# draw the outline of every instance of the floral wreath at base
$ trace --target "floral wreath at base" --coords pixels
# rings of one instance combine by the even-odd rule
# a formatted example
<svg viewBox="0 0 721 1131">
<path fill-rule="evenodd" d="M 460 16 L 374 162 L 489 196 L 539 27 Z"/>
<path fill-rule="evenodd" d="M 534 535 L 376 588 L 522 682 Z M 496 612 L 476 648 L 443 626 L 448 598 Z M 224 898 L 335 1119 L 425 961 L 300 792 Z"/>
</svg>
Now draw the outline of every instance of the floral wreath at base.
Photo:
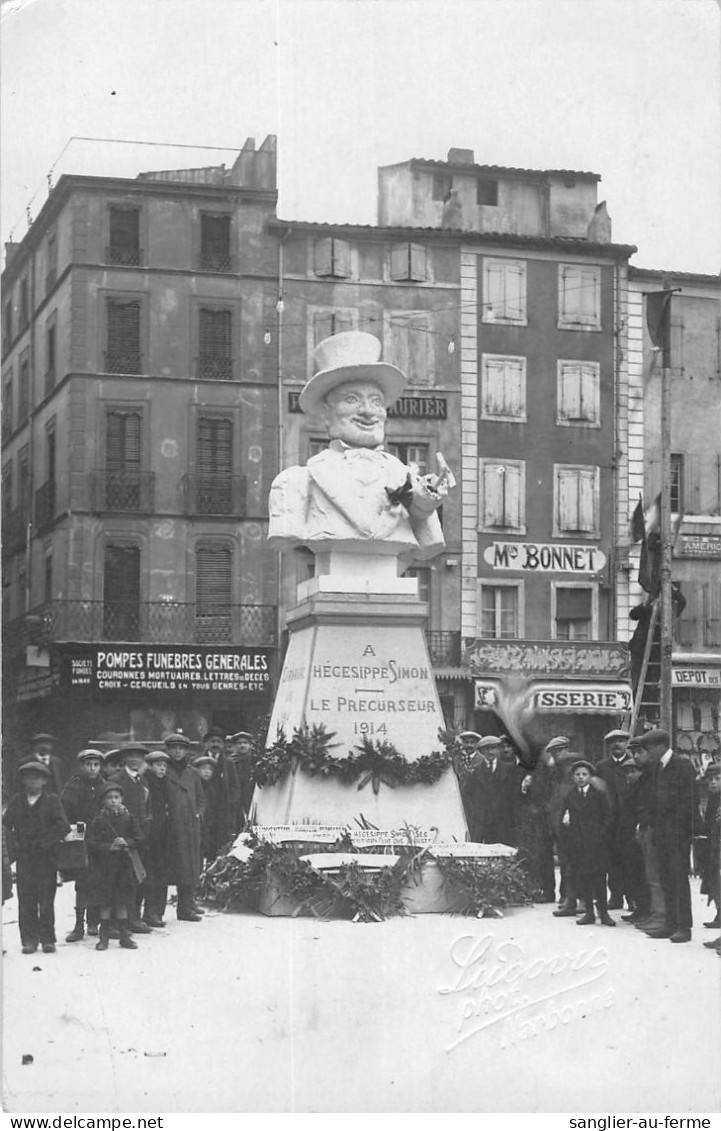
<svg viewBox="0 0 721 1131">
<path fill-rule="evenodd" d="M 434 751 L 413 761 L 407 761 L 392 743 L 380 740 L 373 741 L 367 736 L 345 757 L 336 757 L 330 752 L 339 745 L 332 742 L 336 732 L 329 733 L 321 724 L 296 728 L 291 739 L 286 739 L 284 732 L 279 728 L 275 742 L 257 755 L 254 768 L 254 781 L 260 787 L 277 784 L 299 768 L 310 776 L 333 777 L 347 785 L 359 780 L 356 789 L 360 790 L 370 783 L 376 795 L 382 783 L 391 788 L 401 785 L 434 784 L 454 761 L 456 753 L 455 740 L 447 732 L 439 731 L 439 736 L 445 747 L 444 751 Z"/>
<path fill-rule="evenodd" d="M 515 858 L 468 858 L 427 856 L 428 848 L 393 846 L 392 853 L 400 857 L 392 866 L 370 871 L 353 862 L 345 862 L 333 873 L 319 871 L 302 858 L 319 846 L 312 842 L 275 845 L 249 836 L 246 843 L 252 854 L 244 862 L 231 855 L 219 856 L 201 876 L 200 893 L 204 902 L 223 911 L 235 911 L 256 903 L 264 892 L 275 891 L 273 902 L 284 900 L 295 902 L 292 917 L 306 914 L 325 919 L 340 918 L 363 922 L 378 921 L 407 914 L 403 901 L 403 889 L 410 883 L 423 883 L 422 868 L 430 860 L 437 864 L 445 884 L 452 888 L 455 898 L 454 915 L 502 917 L 504 907 L 531 905 L 539 892 L 523 865 Z M 364 854 L 378 849 L 355 849 L 349 838 L 343 837 L 330 848 L 330 852 Z"/>
</svg>

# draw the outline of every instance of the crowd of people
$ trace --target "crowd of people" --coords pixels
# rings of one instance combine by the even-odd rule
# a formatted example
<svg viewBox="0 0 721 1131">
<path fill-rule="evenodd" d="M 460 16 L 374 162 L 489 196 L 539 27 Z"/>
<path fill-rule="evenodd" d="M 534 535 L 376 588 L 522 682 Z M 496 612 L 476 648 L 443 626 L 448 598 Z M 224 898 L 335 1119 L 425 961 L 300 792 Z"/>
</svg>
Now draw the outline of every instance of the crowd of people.
<svg viewBox="0 0 721 1131">
<path fill-rule="evenodd" d="M 246 731 L 227 736 L 213 727 L 204 736 L 199 754 L 185 734 L 168 734 L 160 748 L 149 750 L 146 744 L 130 742 L 106 753 L 91 747 L 78 751 L 76 771 L 63 786 L 58 772 L 55 737 L 46 733 L 33 737 L 30 755 L 17 770 L 17 787 L 3 814 L 3 903 L 12 891 L 12 866 L 14 862 L 22 953 L 54 953 L 56 941 L 54 905 L 58 872 L 75 883 L 75 923 L 65 941 L 78 943 L 86 934 L 97 937 L 96 950 L 106 950 L 114 937 L 125 950 L 138 948 L 132 936 L 163 928 L 169 887 L 175 886 L 177 920 L 199 923 L 203 913 L 195 898 L 203 864 L 213 860 L 244 826 L 252 798 L 252 735 Z"/>
<path fill-rule="evenodd" d="M 138 947 L 133 936 L 164 928 L 169 888 L 175 886 L 177 920 L 199 923 L 204 912 L 195 900 L 202 867 L 215 859 L 246 824 L 253 793 L 254 739 L 247 731 L 227 736 L 214 727 L 204 735 L 199 752 L 184 734 L 169 734 L 157 750 L 132 741 L 104 754 L 92 747 L 79 750 L 76 771 L 63 785 L 53 735 L 35 735 L 29 756 L 18 769 L 18 787 L 3 813 L 3 903 L 12 890 L 11 862 L 15 863 L 19 928 L 23 953 L 55 951 L 54 904 L 58 872 L 75 883 L 75 924 L 65 938 L 69 944 L 97 935 L 97 950 L 105 950 L 114 937 L 126 950 Z M 719 928 L 719 852 L 721 764 L 712 761 L 704 771 L 705 805 L 700 806 L 697 776 L 691 760 L 672 751 L 668 733 L 657 728 L 637 738 L 617 729 L 605 735 L 603 755 L 593 763 L 571 751 L 569 738 L 557 735 L 546 744 L 532 773 L 522 766 L 509 739 L 467 731 L 459 735 L 464 755 L 456 764 L 471 842 L 515 845 L 535 880 L 541 902 L 556 904 L 554 916 L 574 918 L 579 925 L 617 925 L 609 912 L 626 910 L 622 918 L 650 937 L 683 944 L 693 937 L 689 874 L 693 842 L 704 893 L 715 912 L 705 926 Z M 721 936 L 703 944 L 721 953 Z"/>
<path fill-rule="evenodd" d="M 547 743 L 532 774 L 525 771 L 508 739 L 465 731 L 459 736 L 464 749 L 461 789 L 471 841 L 515 845 L 537 883 L 541 901 L 556 904 L 556 859 L 560 874 L 559 902 L 552 914 L 575 919 L 579 925 L 601 924 L 615 926 L 610 910 L 625 911 L 621 918 L 652 938 L 681 943 L 692 941 L 690 877 L 692 843 L 702 880 L 702 890 L 715 910 L 705 927 L 719 928 L 719 851 L 721 764 L 712 761 L 704 771 L 705 803 L 701 812 L 699 784 L 692 761 L 672 751 L 669 733 L 658 728 L 635 738 L 619 728 L 605 735 L 603 755 L 594 763 L 571 751 L 568 737 L 557 735 Z M 721 954 L 721 936 L 703 943 Z"/>
</svg>

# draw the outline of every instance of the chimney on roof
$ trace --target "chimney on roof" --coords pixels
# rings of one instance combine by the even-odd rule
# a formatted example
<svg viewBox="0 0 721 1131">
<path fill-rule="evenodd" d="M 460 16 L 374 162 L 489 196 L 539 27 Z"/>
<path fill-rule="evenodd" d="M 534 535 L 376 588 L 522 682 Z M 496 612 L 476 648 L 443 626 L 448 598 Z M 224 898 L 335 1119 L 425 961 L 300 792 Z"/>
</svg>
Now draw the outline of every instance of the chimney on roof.
<svg viewBox="0 0 721 1131">
<path fill-rule="evenodd" d="M 464 165 L 474 164 L 474 151 L 469 149 L 450 148 L 448 152 L 447 160 L 449 164 Z"/>
</svg>

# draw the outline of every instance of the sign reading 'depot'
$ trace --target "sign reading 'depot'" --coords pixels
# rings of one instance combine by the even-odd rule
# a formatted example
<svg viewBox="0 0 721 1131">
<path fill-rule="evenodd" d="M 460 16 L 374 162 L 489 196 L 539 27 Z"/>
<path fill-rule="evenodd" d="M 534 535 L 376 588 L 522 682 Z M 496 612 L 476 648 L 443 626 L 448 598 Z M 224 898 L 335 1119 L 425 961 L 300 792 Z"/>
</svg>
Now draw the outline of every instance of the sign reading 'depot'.
<svg viewBox="0 0 721 1131">
<path fill-rule="evenodd" d="M 556 572 L 577 574 L 600 572 L 605 567 L 606 558 L 603 552 L 596 547 L 585 545 L 551 544 L 543 544 L 516 542 L 493 542 L 483 553 L 484 561 L 495 570 L 504 570 L 528 572 Z"/>
<path fill-rule="evenodd" d="M 269 690 L 270 684 L 272 650 L 266 648 L 250 647 L 193 647 L 179 645 L 159 646 L 125 644 L 97 645 L 66 645 L 58 647 L 62 660 L 62 685 L 67 688 L 94 690 L 127 690 L 135 692 L 181 691 L 249 693 Z"/>
</svg>

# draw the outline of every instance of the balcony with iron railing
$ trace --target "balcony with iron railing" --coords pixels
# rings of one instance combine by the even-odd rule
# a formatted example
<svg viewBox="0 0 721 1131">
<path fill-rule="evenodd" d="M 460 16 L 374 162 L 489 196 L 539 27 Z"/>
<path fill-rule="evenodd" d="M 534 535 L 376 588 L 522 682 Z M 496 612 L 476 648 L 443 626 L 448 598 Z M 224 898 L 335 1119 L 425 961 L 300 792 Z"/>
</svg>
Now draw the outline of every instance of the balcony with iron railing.
<svg viewBox="0 0 721 1131">
<path fill-rule="evenodd" d="M 3 647 L 10 653 L 30 644 L 46 645 L 53 642 L 144 642 L 154 644 L 180 644 L 275 645 L 277 632 L 276 607 L 271 605 L 223 605 L 213 606 L 176 602 L 53 600 L 3 625 Z"/>
<path fill-rule="evenodd" d="M 186 475 L 182 481 L 185 510 L 187 514 L 210 516 L 245 516 L 247 511 L 247 477 Z"/>
<path fill-rule="evenodd" d="M 234 364 L 232 358 L 228 357 L 209 355 L 202 355 L 196 359 L 196 372 L 198 379 L 230 381 L 234 379 Z"/>
<path fill-rule="evenodd" d="M 28 519 L 27 507 L 23 506 L 4 514 L 2 518 L 2 556 L 4 560 L 26 547 L 26 543 Z"/>
<path fill-rule="evenodd" d="M 105 251 L 105 261 L 107 264 L 139 267 L 143 265 L 143 252 L 141 248 L 136 246 L 112 245 L 107 245 Z"/>
<path fill-rule="evenodd" d="M 41 532 L 52 523 L 56 515 L 56 480 L 49 480 L 37 489 L 34 496 L 34 519 L 36 531 Z"/>
<path fill-rule="evenodd" d="M 453 666 L 457 667 L 461 665 L 461 633 L 457 631 L 446 631 L 426 630 L 425 634 L 431 663 L 437 667 L 448 667 Z"/>
<path fill-rule="evenodd" d="M 130 347 L 105 351 L 105 372 L 115 374 L 138 375 L 142 373 L 142 353 L 137 349 Z"/>
<path fill-rule="evenodd" d="M 199 267 L 203 270 L 217 272 L 235 272 L 234 258 L 230 253 L 211 249 L 201 249 L 199 257 Z"/>
<path fill-rule="evenodd" d="M 155 473 L 130 470 L 120 471 L 94 470 L 91 474 L 90 480 L 91 494 L 91 510 L 95 513 L 113 512 L 128 513 L 152 513 L 154 506 Z"/>
</svg>

